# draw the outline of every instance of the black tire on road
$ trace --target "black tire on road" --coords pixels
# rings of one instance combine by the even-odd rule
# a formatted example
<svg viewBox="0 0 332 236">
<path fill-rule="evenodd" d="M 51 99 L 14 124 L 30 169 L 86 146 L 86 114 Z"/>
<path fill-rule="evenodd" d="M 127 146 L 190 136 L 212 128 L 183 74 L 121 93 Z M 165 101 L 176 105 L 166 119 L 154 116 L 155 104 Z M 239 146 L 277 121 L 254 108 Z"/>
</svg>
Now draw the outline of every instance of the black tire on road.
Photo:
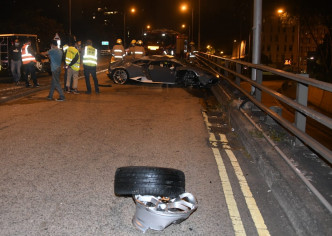
<svg viewBox="0 0 332 236">
<path fill-rule="evenodd" d="M 169 197 L 173 198 L 185 192 L 185 176 L 183 172 L 179 170 L 168 168 L 150 167 L 131 166 L 127 167 L 122 167 L 117 169 L 115 174 L 114 187 L 114 191 L 116 195 L 149 195 Z"/>
</svg>

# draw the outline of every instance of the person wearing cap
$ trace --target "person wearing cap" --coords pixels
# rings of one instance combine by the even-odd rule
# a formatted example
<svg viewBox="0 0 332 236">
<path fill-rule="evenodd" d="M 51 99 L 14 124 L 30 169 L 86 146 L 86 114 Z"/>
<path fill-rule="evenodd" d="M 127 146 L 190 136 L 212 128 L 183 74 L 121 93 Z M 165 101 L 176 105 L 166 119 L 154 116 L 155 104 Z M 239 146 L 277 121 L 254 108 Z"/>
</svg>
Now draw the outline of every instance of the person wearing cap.
<svg viewBox="0 0 332 236">
<path fill-rule="evenodd" d="M 97 51 L 92 45 L 92 41 L 91 40 L 87 40 L 86 45 L 84 49 L 83 59 L 84 73 L 86 85 L 87 89 L 86 94 L 91 94 L 90 73 L 92 77 L 94 82 L 95 89 L 95 93 L 98 94 L 100 93 L 98 84 L 98 80 L 96 75 L 97 57 L 98 52 Z"/>
<path fill-rule="evenodd" d="M 113 47 L 112 50 L 112 54 L 114 58 L 114 60 L 122 60 L 124 58 L 125 54 L 125 50 L 122 44 L 122 40 L 121 39 L 117 39 L 116 43 Z"/>
<path fill-rule="evenodd" d="M 11 67 L 11 71 L 13 78 L 15 84 L 18 85 L 21 77 L 21 73 L 22 61 L 21 50 L 20 43 L 18 39 L 15 39 L 14 44 L 11 48 L 10 50 L 9 57 Z"/>
<path fill-rule="evenodd" d="M 144 56 L 145 56 L 145 49 L 144 49 L 142 40 L 138 40 L 134 48 L 134 57 L 136 58 L 140 58 Z"/>
<path fill-rule="evenodd" d="M 35 66 L 37 61 L 36 60 L 35 55 L 36 55 L 34 50 L 32 49 L 31 45 L 31 41 L 29 38 L 24 45 L 22 47 L 21 51 L 23 67 L 24 76 L 26 83 L 26 87 L 30 87 L 28 76 L 31 75 L 31 79 L 33 80 L 34 86 L 35 87 L 39 87 L 39 86 L 36 75 L 36 68 Z"/>
<path fill-rule="evenodd" d="M 128 49 L 128 55 L 131 55 L 134 59 L 135 55 L 135 47 L 136 41 L 137 40 L 133 39 L 130 44 L 129 48 Z"/>
</svg>

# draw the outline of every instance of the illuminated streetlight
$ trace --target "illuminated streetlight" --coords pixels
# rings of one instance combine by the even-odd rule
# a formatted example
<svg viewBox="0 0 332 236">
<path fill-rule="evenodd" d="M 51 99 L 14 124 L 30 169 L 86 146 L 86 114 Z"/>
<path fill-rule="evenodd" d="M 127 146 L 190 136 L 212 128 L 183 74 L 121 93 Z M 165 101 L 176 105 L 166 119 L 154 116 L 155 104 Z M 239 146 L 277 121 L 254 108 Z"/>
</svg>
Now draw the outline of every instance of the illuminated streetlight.
<svg viewBox="0 0 332 236">
<path fill-rule="evenodd" d="M 180 8 L 182 12 L 183 11 L 187 11 L 188 7 L 187 4 L 182 4 Z"/>
<path fill-rule="evenodd" d="M 123 34 L 123 38 L 124 46 L 125 48 L 126 40 L 126 11 L 123 12 L 124 19 L 124 23 L 123 26 L 124 24 L 123 28 L 124 26 L 123 32 L 124 30 Z M 136 11 L 136 10 L 135 8 L 131 8 L 130 11 L 133 15 Z"/>
<path fill-rule="evenodd" d="M 185 26 L 187 25 L 183 24 L 181 26 L 183 29 L 187 27 Z"/>
<path fill-rule="evenodd" d="M 192 30 L 191 28 L 191 41 L 193 41 L 193 31 L 194 27 L 193 12 L 193 6 L 191 6 L 192 21 L 191 26 Z M 182 4 L 180 7 L 181 11 L 184 12 L 188 11 L 189 7 L 188 8 L 188 4 Z M 190 32 L 190 27 L 189 30 Z"/>
<path fill-rule="evenodd" d="M 281 14 L 285 11 L 282 9 L 278 9 L 277 12 L 279 14 Z"/>
<path fill-rule="evenodd" d="M 149 30 L 151 27 L 152 26 L 148 25 L 145 27 Z"/>
</svg>

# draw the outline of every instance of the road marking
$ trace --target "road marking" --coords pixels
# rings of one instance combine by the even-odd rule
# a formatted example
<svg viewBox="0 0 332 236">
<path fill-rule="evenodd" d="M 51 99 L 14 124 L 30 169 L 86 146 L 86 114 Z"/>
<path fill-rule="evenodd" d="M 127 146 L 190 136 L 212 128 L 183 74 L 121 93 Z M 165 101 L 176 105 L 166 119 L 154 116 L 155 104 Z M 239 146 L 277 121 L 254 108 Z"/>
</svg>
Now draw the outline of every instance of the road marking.
<svg viewBox="0 0 332 236">
<path fill-rule="evenodd" d="M 209 140 L 212 145 L 212 151 L 213 151 L 218 168 L 223 190 L 229 213 L 232 223 L 235 235 L 238 236 L 245 236 L 246 234 L 241 218 L 235 199 L 226 169 L 220 153 L 218 148 L 215 145 L 217 141 L 214 134 L 210 131 L 211 124 L 209 123 L 208 118 L 205 112 L 203 112 L 203 115 L 205 123 L 208 129 L 209 135 Z"/>
<path fill-rule="evenodd" d="M 218 168 L 225 197 L 229 213 L 232 223 L 235 235 L 246 235 L 241 218 L 235 199 L 226 169 L 219 150 L 217 147 L 217 142 L 221 142 L 224 149 L 231 163 L 235 173 L 239 182 L 240 187 L 244 197 L 249 211 L 256 228 L 258 235 L 263 236 L 269 236 L 270 234 L 265 224 L 264 220 L 253 196 L 249 186 L 244 176 L 241 168 L 238 162 L 236 157 L 228 144 L 228 140 L 224 134 L 219 134 L 220 138 L 220 141 L 216 140 L 215 134 L 211 132 L 211 124 L 208 120 L 208 117 L 205 112 L 202 112 L 204 120 L 208 130 L 209 136 L 209 140 L 212 146 L 212 150 L 214 154 Z"/>
<path fill-rule="evenodd" d="M 219 134 L 221 142 L 223 143 L 223 149 L 224 147 L 226 153 L 230 160 L 234 170 L 239 182 L 241 189 L 246 201 L 247 206 L 250 212 L 251 216 L 253 220 L 259 236 L 266 236 L 270 235 L 260 211 L 253 196 L 249 186 L 244 176 L 241 168 L 238 162 L 236 157 L 228 144 L 228 140 L 224 134 Z"/>
</svg>

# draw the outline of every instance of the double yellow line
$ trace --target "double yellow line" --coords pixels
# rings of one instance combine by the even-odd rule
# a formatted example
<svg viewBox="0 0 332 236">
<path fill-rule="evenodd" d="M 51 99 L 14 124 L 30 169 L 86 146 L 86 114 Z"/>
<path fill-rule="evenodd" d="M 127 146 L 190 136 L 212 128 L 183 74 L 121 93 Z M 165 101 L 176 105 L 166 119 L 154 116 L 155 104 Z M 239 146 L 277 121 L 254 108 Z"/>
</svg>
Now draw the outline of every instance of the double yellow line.
<svg viewBox="0 0 332 236">
<path fill-rule="evenodd" d="M 221 142 L 224 149 L 231 163 L 238 180 L 242 192 L 253 221 L 257 230 L 258 235 L 263 236 L 269 236 L 270 234 L 266 226 L 263 218 L 258 207 L 247 182 L 244 176 L 241 168 L 231 148 L 228 144 L 228 140 L 224 134 L 219 134 L 220 138 L 220 141 L 216 140 L 215 136 L 211 131 L 211 123 L 209 123 L 208 118 L 205 112 L 203 112 L 204 121 L 208 129 L 209 134 L 209 138 L 218 168 L 223 190 L 229 213 L 232 223 L 235 234 L 241 236 L 246 234 L 242 221 L 233 192 L 232 188 L 222 157 L 218 148 L 217 147 L 217 142 Z"/>
</svg>

